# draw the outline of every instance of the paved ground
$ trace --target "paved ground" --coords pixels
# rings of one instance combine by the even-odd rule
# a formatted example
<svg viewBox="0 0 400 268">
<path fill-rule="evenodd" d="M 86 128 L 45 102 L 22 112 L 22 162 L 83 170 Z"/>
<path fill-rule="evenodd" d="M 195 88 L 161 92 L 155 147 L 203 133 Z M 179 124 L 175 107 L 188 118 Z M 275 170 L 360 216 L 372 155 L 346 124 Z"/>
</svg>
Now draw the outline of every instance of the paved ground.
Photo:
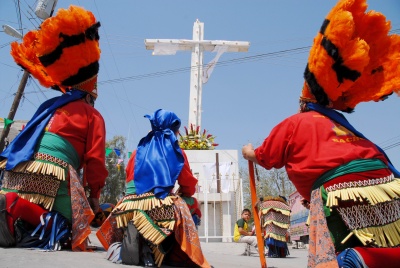
<svg viewBox="0 0 400 268">
<path fill-rule="evenodd" d="M 79 267 L 89 268 L 93 267 L 98 268 L 108 267 L 112 268 L 125 267 L 141 267 L 139 266 L 131 266 L 119 264 L 115 264 L 105 259 L 106 253 L 97 239 L 93 231 L 91 237 L 91 245 L 98 246 L 98 250 L 92 253 L 84 252 L 72 252 L 68 251 L 48 252 L 42 252 L 34 250 L 11 248 L 0 248 L 0 267 L 7 268 L 45 268 L 49 267 L 66 268 L 81 268 Z M 259 257 L 247 256 L 240 256 L 244 251 L 244 244 L 230 243 L 202 243 L 202 250 L 209 263 L 216 268 L 255 267 L 260 267 Z M 307 249 L 294 249 L 290 248 L 290 256 L 283 258 L 267 258 L 267 268 L 296 268 L 307 267 Z M 167 266 L 161 266 L 166 268 Z"/>
</svg>

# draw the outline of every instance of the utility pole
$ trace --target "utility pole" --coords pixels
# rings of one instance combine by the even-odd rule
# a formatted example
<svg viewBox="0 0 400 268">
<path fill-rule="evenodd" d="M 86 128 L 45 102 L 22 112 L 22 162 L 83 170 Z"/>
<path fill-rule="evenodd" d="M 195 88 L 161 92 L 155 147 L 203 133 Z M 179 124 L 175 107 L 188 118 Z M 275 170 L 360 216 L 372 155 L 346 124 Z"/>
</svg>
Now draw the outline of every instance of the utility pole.
<svg viewBox="0 0 400 268">
<path fill-rule="evenodd" d="M 24 89 L 26 85 L 29 75 L 29 74 L 25 69 L 19 85 L 18 89 L 14 98 L 14 100 L 10 109 L 7 119 L 13 120 L 15 115 L 21 99 L 23 95 Z M 4 149 L 5 143 L 5 139 L 8 135 L 10 130 L 10 125 L 5 126 L 5 123 L 4 126 L 0 139 L 0 151 L 1 153 Z"/>
<path fill-rule="evenodd" d="M 223 52 L 247 52 L 250 45 L 250 43 L 246 41 L 225 41 L 217 40 L 213 41 L 209 40 L 204 40 L 204 24 L 197 19 L 193 27 L 193 40 L 179 39 L 145 39 L 146 50 L 154 50 L 153 55 L 174 55 L 179 50 L 192 50 L 191 63 L 190 96 L 189 103 L 189 115 L 188 126 L 193 125 L 195 130 L 197 126 L 201 127 L 201 117 L 202 95 L 202 86 L 208 78 L 216 64 L 219 57 Z M 214 51 L 219 53 L 210 64 L 207 65 L 206 73 L 203 74 L 203 51 Z"/>
<path fill-rule="evenodd" d="M 35 14 L 40 18 L 44 20 L 52 16 L 53 13 L 58 0 L 39 0 L 36 7 Z M 8 119 L 13 120 L 15 115 L 21 99 L 23 95 L 26 84 L 29 77 L 29 72 L 25 70 L 22 77 L 12 105 L 9 112 Z M 0 153 L 4 150 L 5 143 L 5 139 L 8 135 L 10 130 L 10 124 L 6 128 L 5 124 L 0 137 Z M 23 35 L 11 27 L 7 25 L 3 25 L 3 29 L 7 34 L 17 38 L 22 39 Z"/>
</svg>

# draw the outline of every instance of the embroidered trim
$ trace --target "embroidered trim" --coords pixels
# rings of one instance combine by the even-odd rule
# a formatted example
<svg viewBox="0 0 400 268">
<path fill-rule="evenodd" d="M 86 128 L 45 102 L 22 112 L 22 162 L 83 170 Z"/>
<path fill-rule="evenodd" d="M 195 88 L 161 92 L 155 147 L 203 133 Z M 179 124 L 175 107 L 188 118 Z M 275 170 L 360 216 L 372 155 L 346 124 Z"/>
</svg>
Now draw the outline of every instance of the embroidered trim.
<svg viewBox="0 0 400 268">
<path fill-rule="evenodd" d="M 264 237 L 265 239 L 270 237 L 280 241 L 286 242 L 286 238 L 287 230 L 286 228 L 281 228 L 272 224 L 270 224 L 265 227 L 265 235 Z"/>
<path fill-rule="evenodd" d="M 330 186 L 325 189 L 328 192 L 344 189 L 356 187 L 363 187 L 375 185 L 382 184 L 390 182 L 394 179 L 394 175 L 393 174 L 389 175 L 389 176 L 381 178 L 364 180 L 360 181 L 344 182 L 340 182 L 336 184 Z"/>
<path fill-rule="evenodd" d="M 372 226 L 382 226 L 396 221 L 400 219 L 400 199 L 396 199 L 390 202 L 380 203 L 376 205 L 372 206 L 368 205 L 356 205 L 349 207 L 338 207 L 337 209 L 347 226 L 351 229 L 357 229 L 364 228 Z"/>
<path fill-rule="evenodd" d="M 370 205 L 375 205 L 379 203 L 391 201 L 395 198 L 400 198 L 400 179 L 394 178 L 394 179 L 386 183 L 379 184 L 375 185 L 370 185 L 363 187 L 350 187 L 346 189 L 342 189 L 334 191 L 328 192 L 326 206 L 331 208 L 339 206 L 339 202 L 343 201 L 364 202 L 368 203 Z"/>
<path fill-rule="evenodd" d="M 68 167 L 68 163 L 61 159 L 50 155 L 48 154 L 38 152 L 34 154 L 34 159 L 39 160 L 43 160 L 51 162 L 63 167 L 66 168 Z"/>
<path fill-rule="evenodd" d="M 398 234 L 398 230 L 400 229 L 400 220 L 397 221 L 384 226 L 378 226 L 374 227 L 374 226 L 361 229 L 351 230 L 350 234 L 340 243 L 344 243 L 354 234 L 363 244 L 365 246 L 369 245 L 381 247 L 398 247 L 400 244 L 400 238 Z"/>
<path fill-rule="evenodd" d="M 22 162 L 12 169 L 12 172 L 21 173 L 41 174 L 47 176 L 53 176 L 62 182 L 66 179 L 68 170 L 68 163 L 60 159 L 46 154 L 40 153 L 35 153 L 35 160 L 31 161 Z M 0 162 L 0 170 L 5 169 L 6 164 L 8 159 L 4 159 L 4 160 Z"/>
<path fill-rule="evenodd" d="M 264 214 L 262 217 L 263 224 L 264 228 L 266 225 L 273 224 L 280 227 L 281 228 L 289 228 L 290 222 L 290 217 L 289 215 L 285 215 L 281 213 L 271 210 L 268 214 Z"/>
<path fill-rule="evenodd" d="M 129 195 L 124 197 L 121 203 L 116 206 L 113 211 L 112 214 L 116 216 L 116 220 L 118 228 L 127 227 L 128 222 L 132 221 L 138 230 L 145 238 L 153 243 L 153 244 L 158 245 L 169 235 L 170 235 L 175 225 L 175 211 L 173 206 L 176 196 L 171 195 L 166 197 L 165 199 L 157 199 L 152 192 L 139 195 Z"/>
<path fill-rule="evenodd" d="M 17 191 L 18 195 L 23 198 L 37 204 L 43 205 L 44 208 L 51 210 L 61 181 L 52 176 L 37 174 L 20 173 L 12 172 L 5 171 L 2 185 L 4 192 L 7 192 L 8 190 Z"/>
</svg>

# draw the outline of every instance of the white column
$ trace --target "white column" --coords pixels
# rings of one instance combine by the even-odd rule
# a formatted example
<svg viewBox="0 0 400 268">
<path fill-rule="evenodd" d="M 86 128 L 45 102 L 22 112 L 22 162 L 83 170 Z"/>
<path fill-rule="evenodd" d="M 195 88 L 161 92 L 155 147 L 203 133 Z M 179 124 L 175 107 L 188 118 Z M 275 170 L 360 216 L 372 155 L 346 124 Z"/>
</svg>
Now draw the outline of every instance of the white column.
<svg viewBox="0 0 400 268">
<path fill-rule="evenodd" d="M 193 27 L 193 39 L 196 43 L 194 45 L 192 49 L 191 65 L 190 86 L 189 106 L 189 110 L 188 127 L 192 124 L 194 128 L 201 125 L 201 115 L 202 87 L 202 83 L 201 79 L 203 70 L 203 54 L 204 48 L 201 46 L 199 41 L 203 41 L 204 37 L 204 23 L 200 22 L 197 19 Z"/>
</svg>

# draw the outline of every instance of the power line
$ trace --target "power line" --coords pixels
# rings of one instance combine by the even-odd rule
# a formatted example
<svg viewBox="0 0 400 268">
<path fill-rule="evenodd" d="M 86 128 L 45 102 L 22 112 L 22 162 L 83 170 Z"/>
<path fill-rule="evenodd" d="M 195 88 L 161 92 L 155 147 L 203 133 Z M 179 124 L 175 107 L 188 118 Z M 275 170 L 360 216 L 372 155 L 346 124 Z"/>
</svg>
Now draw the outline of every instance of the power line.
<svg viewBox="0 0 400 268">
<path fill-rule="evenodd" d="M 242 63 L 258 61 L 268 59 L 280 57 L 290 54 L 297 54 L 307 52 L 312 46 L 308 46 L 306 47 L 302 47 L 291 49 L 274 52 L 268 53 L 257 54 L 257 55 L 238 58 L 232 59 L 231 60 L 221 61 L 216 64 L 218 66 L 226 66 L 234 64 L 238 64 Z M 193 68 L 197 69 L 199 66 L 192 66 L 188 67 L 184 67 L 176 69 L 169 70 L 139 75 L 137 75 L 121 78 L 106 80 L 98 82 L 98 84 L 105 84 L 118 83 L 126 81 L 132 81 L 169 75 L 185 72 L 189 72 Z M 207 64 L 203 64 L 204 68 Z"/>
<path fill-rule="evenodd" d="M 394 148 L 398 146 L 400 146 L 400 142 L 395 142 L 397 143 L 394 143 L 383 148 L 381 149 L 385 150 L 388 150 Z"/>
</svg>

